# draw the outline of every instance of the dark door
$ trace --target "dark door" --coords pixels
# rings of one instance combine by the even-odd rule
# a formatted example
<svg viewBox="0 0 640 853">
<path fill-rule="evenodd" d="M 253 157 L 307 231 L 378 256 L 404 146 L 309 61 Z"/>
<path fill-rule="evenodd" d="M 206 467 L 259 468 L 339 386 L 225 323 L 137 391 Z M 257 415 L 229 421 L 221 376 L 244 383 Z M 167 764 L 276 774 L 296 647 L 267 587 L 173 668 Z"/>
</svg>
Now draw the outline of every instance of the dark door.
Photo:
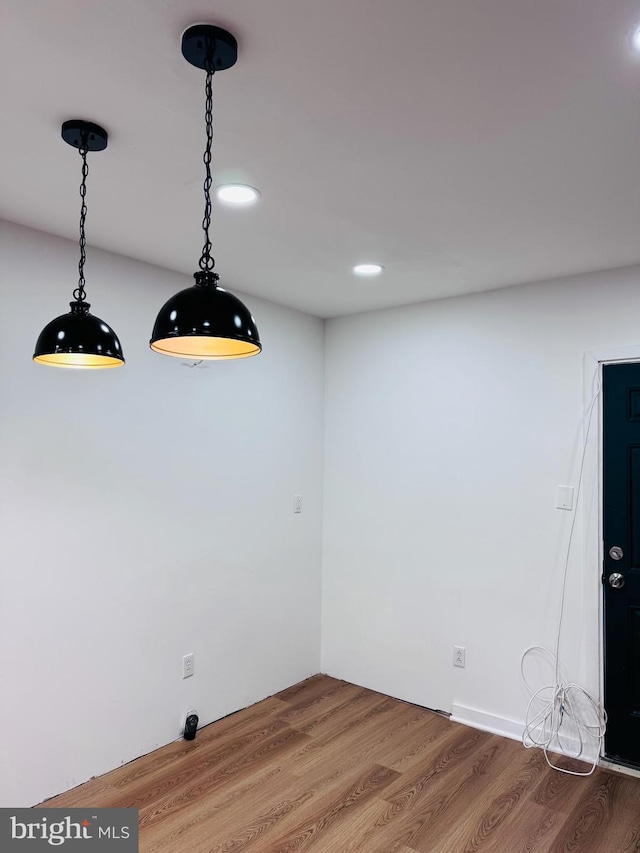
<svg viewBox="0 0 640 853">
<path fill-rule="evenodd" d="M 604 562 L 603 567 L 605 636 L 605 706 L 609 719 L 604 749 L 608 757 L 640 767 L 640 363 L 606 365 L 603 369 L 603 462 Z"/>
</svg>

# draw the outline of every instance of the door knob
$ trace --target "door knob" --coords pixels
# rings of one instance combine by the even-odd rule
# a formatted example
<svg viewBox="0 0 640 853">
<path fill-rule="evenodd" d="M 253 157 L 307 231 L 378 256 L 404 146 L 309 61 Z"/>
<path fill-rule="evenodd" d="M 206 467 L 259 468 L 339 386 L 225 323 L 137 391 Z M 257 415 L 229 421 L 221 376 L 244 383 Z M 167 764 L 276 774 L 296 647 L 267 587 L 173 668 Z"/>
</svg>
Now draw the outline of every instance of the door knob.
<svg viewBox="0 0 640 853">
<path fill-rule="evenodd" d="M 609 575 L 609 583 L 612 588 L 617 589 L 621 589 L 625 584 L 625 580 L 623 575 L 619 572 L 615 572 Z"/>
</svg>

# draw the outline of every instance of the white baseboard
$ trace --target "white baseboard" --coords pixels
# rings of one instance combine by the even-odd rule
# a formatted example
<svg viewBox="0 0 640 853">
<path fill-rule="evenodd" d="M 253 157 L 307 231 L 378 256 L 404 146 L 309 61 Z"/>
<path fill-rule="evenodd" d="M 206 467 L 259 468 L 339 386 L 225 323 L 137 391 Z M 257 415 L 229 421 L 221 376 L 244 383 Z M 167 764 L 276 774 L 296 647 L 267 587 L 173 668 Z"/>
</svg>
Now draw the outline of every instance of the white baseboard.
<svg viewBox="0 0 640 853">
<path fill-rule="evenodd" d="M 521 741 L 525 723 L 501 717 L 482 711 L 464 706 L 453 702 L 451 720 L 484 731 Z"/>
<path fill-rule="evenodd" d="M 451 720 L 477 729 L 519 741 L 521 741 L 524 730 L 524 723 L 454 703 L 452 709 Z M 563 749 L 560 749 L 557 742 L 549 748 L 549 752 L 568 755 L 578 755 L 580 748 L 580 743 L 576 738 L 563 734 L 562 739 Z M 591 757 L 587 754 L 581 759 L 588 764 L 593 762 L 596 756 L 598 745 L 595 740 L 590 746 L 594 750 Z"/>
</svg>

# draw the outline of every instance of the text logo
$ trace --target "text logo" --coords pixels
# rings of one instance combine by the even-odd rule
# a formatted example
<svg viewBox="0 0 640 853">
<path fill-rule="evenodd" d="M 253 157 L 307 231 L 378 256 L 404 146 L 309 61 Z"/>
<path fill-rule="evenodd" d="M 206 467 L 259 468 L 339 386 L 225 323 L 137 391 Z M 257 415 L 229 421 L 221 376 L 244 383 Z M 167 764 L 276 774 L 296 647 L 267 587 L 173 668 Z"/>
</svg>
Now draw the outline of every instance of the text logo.
<svg viewBox="0 0 640 853">
<path fill-rule="evenodd" d="M 5 809 L 0 809 L 0 850 L 5 853 L 34 853 L 55 848 L 77 853 L 95 851 L 119 853 L 138 853 L 138 810 L 125 808 L 53 809 Z"/>
</svg>

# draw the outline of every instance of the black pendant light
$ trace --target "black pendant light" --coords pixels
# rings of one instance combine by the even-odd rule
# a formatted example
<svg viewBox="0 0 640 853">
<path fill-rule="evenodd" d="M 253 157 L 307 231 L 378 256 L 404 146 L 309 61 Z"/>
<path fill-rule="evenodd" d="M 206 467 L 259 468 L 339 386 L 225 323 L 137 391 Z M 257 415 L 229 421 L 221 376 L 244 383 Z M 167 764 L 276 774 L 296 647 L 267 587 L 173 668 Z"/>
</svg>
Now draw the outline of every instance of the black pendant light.
<svg viewBox="0 0 640 853">
<path fill-rule="evenodd" d="M 229 359 L 249 357 L 258 354 L 262 349 L 256 324 L 249 310 L 237 297 L 218 286 L 219 275 L 213 271 L 215 261 L 211 256 L 212 248 L 209 233 L 211 221 L 211 153 L 213 133 L 213 112 L 212 79 L 214 73 L 231 67 L 237 60 L 237 41 L 228 31 L 209 25 L 197 25 L 186 30 L 182 39 L 182 54 L 191 64 L 206 71 L 206 106 L 205 110 L 206 140 L 204 159 L 206 177 L 204 184 L 205 210 L 202 224 L 205 240 L 199 264 L 200 270 L 194 274 L 196 284 L 181 291 L 166 302 L 157 316 L 150 343 L 151 348 L 157 352 L 174 357 L 202 359 Z"/>
<path fill-rule="evenodd" d="M 107 146 L 107 133 L 101 126 L 81 120 L 70 120 L 62 124 L 62 136 L 64 141 L 78 149 L 82 159 L 82 181 L 80 187 L 81 204 L 80 227 L 80 254 L 78 287 L 73 291 L 74 301 L 70 303 L 71 311 L 54 319 L 42 330 L 37 341 L 33 358 L 38 363 L 56 367 L 93 369 L 116 367 L 125 364 L 122 349 L 116 333 L 103 321 L 89 312 L 90 304 L 86 302 L 84 270 L 86 255 L 85 222 L 87 213 L 86 198 L 86 180 L 88 175 L 87 152 L 104 150 Z"/>
</svg>

